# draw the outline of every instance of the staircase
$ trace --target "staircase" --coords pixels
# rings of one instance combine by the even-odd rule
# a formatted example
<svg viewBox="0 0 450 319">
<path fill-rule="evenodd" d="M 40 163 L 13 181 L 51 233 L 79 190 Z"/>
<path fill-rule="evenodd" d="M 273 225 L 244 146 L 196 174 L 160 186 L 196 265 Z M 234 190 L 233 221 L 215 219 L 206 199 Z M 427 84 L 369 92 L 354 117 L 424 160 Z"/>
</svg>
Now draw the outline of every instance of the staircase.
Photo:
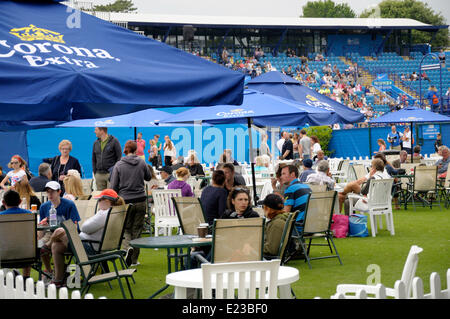
<svg viewBox="0 0 450 319">
<path fill-rule="evenodd" d="M 368 86 L 372 85 L 372 82 L 375 78 L 375 76 L 371 74 L 365 69 L 361 67 L 358 64 L 359 75 L 358 82 L 363 86 Z M 345 64 L 350 65 L 355 63 L 349 59 L 348 59 L 345 57 L 340 57 L 340 60 L 344 62 Z"/>
</svg>

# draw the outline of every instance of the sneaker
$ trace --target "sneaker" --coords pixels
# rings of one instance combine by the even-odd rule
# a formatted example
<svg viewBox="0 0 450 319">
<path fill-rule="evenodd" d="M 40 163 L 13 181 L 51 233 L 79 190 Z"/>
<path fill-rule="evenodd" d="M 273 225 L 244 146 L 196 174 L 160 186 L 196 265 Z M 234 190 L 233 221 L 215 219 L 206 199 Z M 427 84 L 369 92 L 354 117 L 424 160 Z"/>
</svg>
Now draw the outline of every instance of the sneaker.
<svg viewBox="0 0 450 319">
<path fill-rule="evenodd" d="M 132 247 L 129 247 L 127 250 L 125 257 L 124 257 L 126 265 L 129 267 L 132 265 L 132 260 L 131 260 L 134 250 Z"/>
<path fill-rule="evenodd" d="M 42 276 L 42 281 L 43 281 L 45 286 L 47 287 L 49 285 L 53 278 L 53 272 L 48 272 L 44 270 Z"/>
<path fill-rule="evenodd" d="M 141 264 L 140 263 L 138 260 L 137 263 L 135 263 L 131 264 L 131 267 L 135 267 Z"/>
</svg>

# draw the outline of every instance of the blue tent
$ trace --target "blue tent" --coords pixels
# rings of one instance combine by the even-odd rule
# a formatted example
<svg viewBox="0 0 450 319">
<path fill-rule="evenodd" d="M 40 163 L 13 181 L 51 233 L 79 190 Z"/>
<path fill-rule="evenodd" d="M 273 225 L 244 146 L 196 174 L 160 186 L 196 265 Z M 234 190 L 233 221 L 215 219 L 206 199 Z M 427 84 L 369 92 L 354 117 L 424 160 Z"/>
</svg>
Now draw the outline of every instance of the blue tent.
<svg viewBox="0 0 450 319">
<path fill-rule="evenodd" d="M 21 121 L 63 121 L 110 116 L 134 112 L 152 107 L 205 106 L 220 104 L 241 104 L 244 80 L 244 75 L 157 41 L 58 3 L 46 1 L 22 2 L 0 0 L 0 121 L 5 121 L 2 126 Z"/>
<path fill-rule="evenodd" d="M 57 127 L 126 127 L 154 127 L 159 126 L 172 125 L 163 123 L 159 124 L 160 121 L 169 117 L 173 116 L 173 114 L 156 109 L 148 109 L 140 111 L 111 117 L 98 118 L 94 119 L 84 119 L 72 121 L 57 125 Z"/>
<path fill-rule="evenodd" d="M 364 115 L 344 105 L 301 84 L 296 80 L 278 71 L 271 71 L 256 77 L 248 83 L 248 88 L 260 91 L 266 93 L 283 97 L 287 99 L 293 100 L 307 104 L 311 106 L 333 111 L 334 113 L 325 124 L 344 123 L 355 123 L 364 121 Z"/>
<path fill-rule="evenodd" d="M 301 103 L 253 90 L 245 90 L 243 103 L 239 106 L 225 105 L 219 105 L 208 107 L 199 107 L 183 112 L 161 121 L 161 123 L 187 123 L 195 121 L 200 121 L 211 124 L 248 124 L 248 118 L 252 119 L 254 124 L 261 127 L 276 126 L 301 126 L 306 124 L 313 125 L 322 125 L 333 113 L 333 112 Z"/>
<path fill-rule="evenodd" d="M 390 112 L 383 115 L 369 122 L 369 139 L 370 137 L 370 124 L 380 123 L 389 123 L 393 124 L 400 123 L 410 123 L 411 127 L 411 132 L 413 132 L 413 127 L 414 123 L 437 123 L 450 122 L 450 117 L 429 111 L 424 110 L 420 108 L 412 106 L 409 106 L 398 111 Z M 411 163 L 413 160 L 413 145 L 411 145 Z M 368 150 L 371 152 L 371 149 Z M 417 124 L 416 129 L 417 131 Z"/>
<path fill-rule="evenodd" d="M 390 112 L 370 121 L 371 124 L 376 123 L 425 123 L 446 122 L 450 122 L 450 117 L 441 114 L 428 111 L 422 109 L 417 107 L 409 106 L 398 111 Z"/>
<path fill-rule="evenodd" d="M 249 148 L 253 185 L 256 185 L 254 161 L 252 149 L 252 135 L 251 130 L 252 124 L 259 126 L 299 126 L 307 124 L 314 125 L 320 125 L 334 114 L 333 112 L 311 106 L 276 96 L 252 90 L 244 90 L 244 102 L 240 106 L 222 105 L 218 105 L 210 107 L 198 107 L 188 111 L 183 112 L 160 122 L 176 123 L 185 122 L 200 121 L 211 124 L 247 124 L 249 130 L 250 148 Z M 253 196 L 256 206 L 258 197 L 257 198 L 256 187 L 252 187 L 254 192 Z"/>
</svg>

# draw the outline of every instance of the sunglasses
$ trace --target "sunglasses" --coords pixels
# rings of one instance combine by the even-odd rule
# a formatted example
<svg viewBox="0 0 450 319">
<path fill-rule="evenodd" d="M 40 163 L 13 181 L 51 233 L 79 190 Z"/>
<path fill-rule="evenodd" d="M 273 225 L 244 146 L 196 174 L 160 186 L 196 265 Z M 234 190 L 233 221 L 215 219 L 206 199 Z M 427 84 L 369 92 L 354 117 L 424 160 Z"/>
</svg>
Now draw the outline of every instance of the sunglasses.
<svg viewBox="0 0 450 319">
<path fill-rule="evenodd" d="M 237 187 L 233 189 L 236 191 L 242 191 L 247 193 L 248 195 L 249 193 L 249 189 L 240 187 Z"/>
<path fill-rule="evenodd" d="M 15 162 L 11 161 L 10 164 L 19 164 L 19 162 L 17 161 L 13 161 Z"/>
</svg>

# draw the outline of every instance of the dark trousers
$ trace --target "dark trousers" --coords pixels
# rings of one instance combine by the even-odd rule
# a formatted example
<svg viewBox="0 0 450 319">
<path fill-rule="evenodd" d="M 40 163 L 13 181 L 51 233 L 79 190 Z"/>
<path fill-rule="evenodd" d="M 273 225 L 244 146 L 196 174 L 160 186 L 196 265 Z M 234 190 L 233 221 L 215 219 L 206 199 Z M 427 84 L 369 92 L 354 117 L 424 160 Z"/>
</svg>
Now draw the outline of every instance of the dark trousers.
<svg viewBox="0 0 450 319">
<path fill-rule="evenodd" d="M 127 249 L 130 247 L 129 242 L 134 239 L 140 238 L 143 228 L 145 219 L 146 209 L 146 201 L 141 202 L 133 203 L 129 211 L 125 227 L 124 238 L 122 244 L 122 249 Z M 139 248 L 134 248 L 133 254 L 131 260 L 133 264 L 137 263 L 140 250 Z"/>
</svg>

